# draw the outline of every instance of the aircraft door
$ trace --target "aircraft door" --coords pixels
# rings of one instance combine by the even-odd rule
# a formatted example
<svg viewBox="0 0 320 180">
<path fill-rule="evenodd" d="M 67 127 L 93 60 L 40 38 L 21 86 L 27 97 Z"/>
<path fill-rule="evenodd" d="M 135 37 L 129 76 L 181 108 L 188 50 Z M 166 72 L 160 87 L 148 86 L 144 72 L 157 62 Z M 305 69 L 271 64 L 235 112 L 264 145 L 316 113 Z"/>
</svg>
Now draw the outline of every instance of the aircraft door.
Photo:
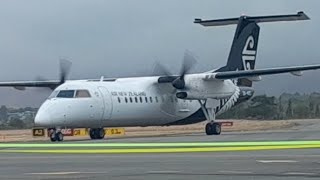
<svg viewBox="0 0 320 180">
<path fill-rule="evenodd" d="M 105 87 L 98 87 L 98 88 L 102 95 L 103 96 L 104 110 L 102 118 L 102 122 L 111 118 L 113 106 L 112 101 L 111 95 L 107 88 Z"/>
</svg>

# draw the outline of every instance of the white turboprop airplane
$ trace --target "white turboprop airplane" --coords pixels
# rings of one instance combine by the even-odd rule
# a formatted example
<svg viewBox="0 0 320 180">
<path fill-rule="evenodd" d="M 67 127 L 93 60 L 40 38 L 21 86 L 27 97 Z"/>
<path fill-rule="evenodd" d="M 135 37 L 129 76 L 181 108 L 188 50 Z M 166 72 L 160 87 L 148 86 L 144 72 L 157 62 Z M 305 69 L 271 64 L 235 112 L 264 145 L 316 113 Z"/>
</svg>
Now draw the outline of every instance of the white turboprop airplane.
<svg viewBox="0 0 320 180">
<path fill-rule="evenodd" d="M 200 122 L 205 120 L 209 121 L 204 128 L 207 135 L 217 135 L 221 133 L 221 125 L 214 120 L 216 116 L 228 110 L 233 106 L 249 99 L 253 94 L 252 81 L 260 81 L 262 75 L 268 75 L 284 73 L 290 73 L 297 76 L 303 75 L 301 71 L 319 69 L 320 65 L 310 65 L 261 69 L 254 70 L 260 29 L 257 23 L 267 22 L 309 20 L 308 16 L 301 12 L 292 15 L 258 16 L 254 17 L 244 16 L 237 18 L 210 20 L 195 19 L 195 23 L 205 26 L 219 26 L 237 24 L 237 27 L 228 60 L 226 65 L 221 68 L 207 72 L 194 74 L 186 74 L 194 63 L 194 59 L 188 52 L 186 54 L 180 75 L 168 75 L 167 71 L 161 66 L 165 75 L 161 76 L 106 79 L 76 80 L 64 81 L 72 63 L 61 61 L 61 75 L 60 80 L 46 81 L 32 81 L 0 82 L 0 86 L 10 86 L 23 91 L 26 87 L 48 87 L 55 90 L 40 107 L 35 118 L 35 125 L 48 128 L 51 141 L 63 141 L 63 135 L 60 128 L 90 128 L 90 138 L 95 139 L 102 139 L 105 135 L 103 127 L 153 126 L 183 125 Z"/>
</svg>

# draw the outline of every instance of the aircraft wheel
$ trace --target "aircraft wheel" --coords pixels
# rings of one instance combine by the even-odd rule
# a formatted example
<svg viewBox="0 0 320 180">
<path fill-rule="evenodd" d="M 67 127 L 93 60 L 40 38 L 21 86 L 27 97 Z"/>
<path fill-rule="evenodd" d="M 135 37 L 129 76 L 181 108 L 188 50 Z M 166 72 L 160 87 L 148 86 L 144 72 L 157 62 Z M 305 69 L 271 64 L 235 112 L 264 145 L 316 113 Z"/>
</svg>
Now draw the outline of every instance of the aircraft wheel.
<svg viewBox="0 0 320 180">
<path fill-rule="evenodd" d="M 63 136 L 62 132 L 57 132 L 55 136 L 56 136 L 56 140 L 59 141 L 63 141 L 64 136 Z"/>
<path fill-rule="evenodd" d="M 221 133 L 221 124 L 219 123 L 213 123 L 212 125 L 213 129 L 212 127 L 213 133 L 215 135 L 220 135 Z"/>
<path fill-rule="evenodd" d="M 97 131 L 97 135 L 98 139 L 103 139 L 105 135 L 105 133 L 104 128 L 101 128 L 97 129 L 96 133 Z"/>
<path fill-rule="evenodd" d="M 90 138 L 93 139 L 97 139 L 97 136 L 96 129 L 90 129 L 89 134 Z"/>
<path fill-rule="evenodd" d="M 52 132 L 50 132 L 50 139 L 53 143 L 54 142 L 58 139 L 55 138 L 57 137 L 56 134 L 55 130 L 52 130 Z"/>
<path fill-rule="evenodd" d="M 212 131 L 212 124 L 211 123 L 207 123 L 205 127 L 205 131 L 207 135 L 212 135 L 213 134 Z"/>
<path fill-rule="evenodd" d="M 207 123 L 205 129 L 206 134 L 209 135 L 220 135 L 221 133 L 221 127 L 220 123 Z"/>
</svg>

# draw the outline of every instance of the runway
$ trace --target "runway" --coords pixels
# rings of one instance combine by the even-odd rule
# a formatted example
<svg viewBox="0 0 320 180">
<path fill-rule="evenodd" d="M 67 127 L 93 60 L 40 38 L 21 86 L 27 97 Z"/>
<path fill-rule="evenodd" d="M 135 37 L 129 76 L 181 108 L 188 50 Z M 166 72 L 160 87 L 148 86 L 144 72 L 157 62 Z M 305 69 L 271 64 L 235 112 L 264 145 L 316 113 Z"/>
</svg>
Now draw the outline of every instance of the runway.
<svg viewBox="0 0 320 180">
<path fill-rule="evenodd" d="M 231 179 L 235 178 L 240 179 L 297 179 L 320 178 L 320 158 L 319 149 L 309 149 L 306 150 L 257 151 L 243 152 L 192 153 L 146 154 L 98 154 L 92 155 L 38 154 L 1 154 L 0 161 L 0 179 L 194 179 L 198 178 L 203 179 Z"/>
<path fill-rule="evenodd" d="M 225 133 L 219 136 L 206 136 L 202 134 L 195 134 L 160 137 L 119 139 L 91 141 L 68 141 L 61 143 L 36 143 L 27 148 L 28 144 L 19 144 L 23 147 L 17 147 L 4 144 L 0 144 L 0 179 L 316 179 L 320 178 L 320 154 L 319 141 L 320 133 L 316 128 L 304 127 L 302 128 L 278 131 Z M 142 149 L 147 152 L 136 152 L 122 153 L 117 152 L 107 153 L 102 151 L 113 150 L 129 151 L 133 149 Z M 211 148 L 207 151 L 186 152 L 185 148 Z M 169 149 L 171 152 L 149 152 L 153 149 Z M 38 152 L 23 152 L 18 150 L 41 150 Z M 171 150 L 179 148 L 184 148 L 180 153 Z M 249 149 L 253 147 L 263 147 L 266 149 Z M 63 152 L 62 149 L 69 149 L 70 152 Z M 232 148 L 228 150 L 224 149 L 216 150 L 218 148 Z M 85 152 L 76 152 L 81 149 Z M 242 150 L 236 149 L 241 146 Z"/>
</svg>

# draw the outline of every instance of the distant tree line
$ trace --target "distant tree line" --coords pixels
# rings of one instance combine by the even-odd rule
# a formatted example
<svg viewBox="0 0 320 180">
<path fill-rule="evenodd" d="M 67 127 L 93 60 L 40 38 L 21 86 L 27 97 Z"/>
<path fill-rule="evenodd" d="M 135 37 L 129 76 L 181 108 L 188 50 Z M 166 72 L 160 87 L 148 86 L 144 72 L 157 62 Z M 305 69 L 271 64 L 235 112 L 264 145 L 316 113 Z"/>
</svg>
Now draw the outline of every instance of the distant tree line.
<svg viewBox="0 0 320 180">
<path fill-rule="evenodd" d="M 218 117 L 224 119 L 251 119 L 262 120 L 301 119 L 305 119 L 320 118 L 320 93 L 302 94 L 296 93 L 294 94 L 284 93 L 278 97 L 273 96 L 261 95 L 255 96 L 248 101 L 240 104 L 234 107 L 230 110 Z"/>
<path fill-rule="evenodd" d="M 31 128 L 33 125 L 35 115 L 37 111 L 37 108 L 28 107 L 24 108 L 9 108 L 4 105 L 3 104 L 0 108 L 0 129 L 22 129 Z"/>
</svg>

